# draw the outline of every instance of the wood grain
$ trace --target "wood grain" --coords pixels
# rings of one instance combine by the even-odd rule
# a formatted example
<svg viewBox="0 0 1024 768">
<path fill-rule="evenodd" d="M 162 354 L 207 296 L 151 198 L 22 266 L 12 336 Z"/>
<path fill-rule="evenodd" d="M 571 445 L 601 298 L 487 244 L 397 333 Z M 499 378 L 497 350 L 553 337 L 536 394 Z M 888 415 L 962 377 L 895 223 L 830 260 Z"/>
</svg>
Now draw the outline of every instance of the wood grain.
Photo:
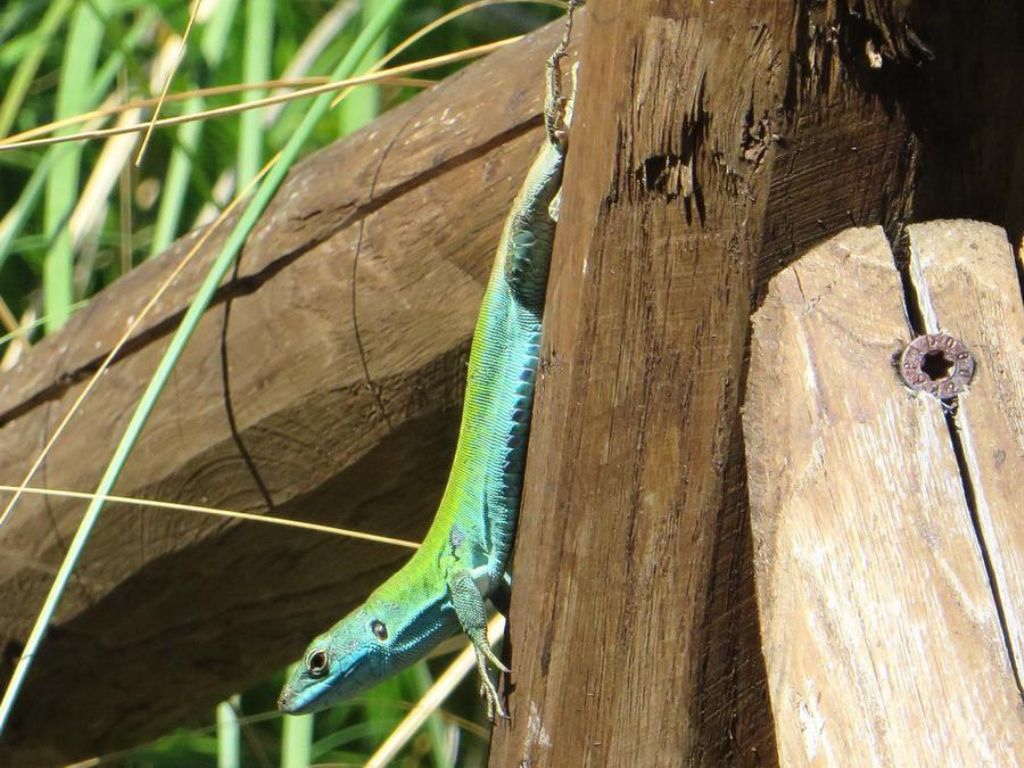
<svg viewBox="0 0 1024 768">
<path fill-rule="evenodd" d="M 1013 251 L 1003 228 L 977 221 L 937 221 L 908 227 L 910 277 L 914 295 L 928 333 L 945 332 L 963 341 L 975 357 L 978 369 L 968 393 L 960 397 L 953 420 L 962 446 L 973 514 L 978 522 L 980 543 L 985 551 L 995 594 L 998 598 L 1018 680 L 1024 667 L 1024 523 L 1021 484 L 1024 473 L 1024 303 Z"/>
<path fill-rule="evenodd" d="M 758 602 L 780 763 L 787 766 L 818 765 L 1020 765 L 1024 735 L 1024 715 L 941 404 L 932 397 L 910 393 L 898 378 L 893 358 L 911 338 L 899 274 L 881 228 L 849 230 L 818 246 L 773 279 L 764 305 L 755 313 L 750 368 L 743 422 L 748 466 Z"/>
<path fill-rule="evenodd" d="M 245 247 L 238 277 L 223 286 L 168 386 L 117 488 L 121 493 L 255 511 L 267 508 L 225 417 L 222 339 L 239 436 L 271 495 L 278 514 L 415 539 L 425 530 L 446 477 L 461 397 L 470 334 L 504 216 L 538 144 L 544 60 L 561 31 L 554 27 L 483 61 L 381 118 L 356 135 L 307 159 L 295 169 Z M 95 533 L 4 737 L 0 764 L 40 766 L 94 755 L 158 734 L 296 658 L 310 638 L 359 601 L 408 556 L 405 550 L 187 514 L 109 507 Z M 194 234 L 102 293 L 60 333 L 41 344 L 0 380 L 0 481 L 16 484 L 103 355 L 194 239 Z M 219 241 L 216 236 L 160 302 L 51 455 L 36 481 L 50 487 L 92 491 L 122 429 Z M 16 655 L 84 506 L 81 502 L 24 500 L 0 535 L 0 624 L 5 672 Z M 381 403 L 367 384 L 353 330 L 353 314 L 357 314 L 369 371 Z"/>
</svg>

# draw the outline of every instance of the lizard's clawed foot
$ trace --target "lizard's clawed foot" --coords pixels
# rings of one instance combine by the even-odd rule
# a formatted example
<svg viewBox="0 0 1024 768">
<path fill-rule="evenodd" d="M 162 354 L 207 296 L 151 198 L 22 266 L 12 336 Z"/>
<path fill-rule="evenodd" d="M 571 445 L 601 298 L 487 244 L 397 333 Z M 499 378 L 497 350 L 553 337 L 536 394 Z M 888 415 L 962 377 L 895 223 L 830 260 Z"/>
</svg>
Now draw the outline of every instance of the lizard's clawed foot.
<svg viewBox="0 0 1024 768">
<path fill-rule="evenodd" d="M 568 55 L 567 51 L 572 28 L 573 13 L 576 7 L 584 3 L 573 0 L 570 4 L 565 33 L 558 46 L 547 62 L 547 84 L 544 117 L 549 141 L 564 152 L 567 147 L 568 129 L 571 122 L 578 76 L 578 60 L 570 69 L 570 87 L 568 96 L 563 96 L 561 63 Z"/>
<path fill-rule="evenodd" d="M 487 701 L 487 716 L 489 721 L 493 723 L 498 718 L 505 720 L 510 719 L 503 705 L 498 691 L 490 677 L 487 662 L 491 661 L 504 671 L 509 672 L 494 656 L 488 648 L 485 654 L 479 647 L 475 647 L 477 659 L 477 665 L 480 678 L 480 695 Z"/>
<path fill-rule="evenodd" d="M 564 152 L 567 147 L 569 126 L 571 121 L 575 99 L 579 62 L 574 63 L 570 70 L 570 88 L 568 97 L 562 96 L 562 80 L 560 61 L 566 54 L 555 53 L 548 61 L 549 76 L 546 96 L 544 118 L 549 141 Z"/>
<path fill-rule="evenodd" d="M 511 674 L 511 669 L 504 665 L 498 657 L 494 654 L 489 645 L 485 645 L 483 651 L 485 658 L 497 669 L 501 672 L 507 674 Z"/>
<path fill-rule="evenodd" d="M 505 665 L 501 661 L 492 650 L 486 636 L 486 628 L 483 629 L 482 637 L 476 638 L 471 637 L 476 655 L 478 672 L 480 677 L 480 693 L 487 703 L 488 720 L 493 723 L 497 717 L 507 720 L 509 717 L 502 704 L 499 692 L 490 676 L 489 665 L 493 665 L 498 671 L 508 674 L 512 671 Z"/>
<path fill-rule="evenodd" d="M 490 676 L 488 664 L 492 664 L 499 670 L 508 673 L 508 669 L 491 650 L 487 630 L 487 616 L 483 597 L 471 571 L 460 571 L 450 575 L 448 585 L 453 607 L 463 630 L 470 640 L 474 649 L 481 686 L 481 693 L 487 700 L 489 719 L 493 722 L 496 715 L 504 719 L 508 717 L 501 703 L 498 692 Z"/>
</svg>

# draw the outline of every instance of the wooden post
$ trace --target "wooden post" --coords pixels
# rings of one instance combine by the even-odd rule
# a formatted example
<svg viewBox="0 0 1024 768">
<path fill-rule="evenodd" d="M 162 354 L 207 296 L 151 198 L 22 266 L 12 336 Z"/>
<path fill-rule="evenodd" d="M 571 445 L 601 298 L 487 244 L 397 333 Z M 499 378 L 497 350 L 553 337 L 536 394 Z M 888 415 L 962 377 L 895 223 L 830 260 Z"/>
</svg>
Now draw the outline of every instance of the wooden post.
<svg viewBox="0 0 1024 768">
<path fill-rule="evenodd" d="M 974 517 L 975 537 L 986 562 L 986 579 L 991 582 L 993 608 L 1002 614 L 1006 653 L 1020 688 L 1024 674 L 1024 523 L 1021 482 L 1024 477 L 1024 263 L 1018 250 L 1016 257 L 1003 229 L 977 222 L 938 221 L 909 226 L 909 276 L 915 304 L 920 311 L 923 333 L 953 333 L 970 349 L 979 369 L 967 396 L 960 398 L 953 419 L 957 451 L 962 452 L 962 480 Z"/>
<path fill-rule="evenodd" d="M 495 730 L 490 766 L 783 765 L 769 701 L 756 608 L 740 414 L 750 318 L 771 277 L 810 245 L 852 224 L 883 224 L 894 230 L 917 210 L 911 192 L 917 179 L 947 177 L 922 164 L 939 156 L 971 175 L 963 153 L 949 152 L 948 134 L 914 136 L 911 118 L 921 114 L 921 96 L 950 62 L 930 70 L 921 63 L 954 38 L 964 7 L 918 26 L 907 3 L 868 2 L 867 17 L 842 6 L 786 2 L 697 3 L 648 0 L 592 0 L 583 26 L 581 78 L 556 245 L 541 377 L 516 554 L 511 620 L 510 726 Z M 997 178 L 971 177 L 971 191 L 955 190 L 940 204 L 965 209 L 1006 200 L 1008 169 Z M 993 59 L 971 49 L 978 71 L 1000 78 Z M 995 3 L 978 13 L 990 20 L 1012 14 L 1009 3 Z M 938 204 L 937 187 L 922 191 L 921 211 Z"/>
<path fill-rule="evenodd" d="M 1021 765 L 1024 736 L 1019 670 L 1020 612 L 1024 591 L 1024 530 L 1018 492 L 1006 493 L 1024 469 L 1024 350 L 1024 313 L 1011 250 L 1001 229 L 973 222 L 940 222 L 910 227 L 912 304 L 907 308 L 896 262 L 881 228 L 849 230 L 820 245 L 773 279 L 767 299 L 754 318 L 753 348 L 744 419 L 755 549 L 755 572 L 773 714 L 781 765 Z M 929 333 L 947 332 L 960 340 L 977 360 L 976 377 L 954 411 L 929 394 L 913 394 L 901 380 L 894 362 L 914 335 L 907 317 L 917 319 L 922 308 Z"/>
</svg>

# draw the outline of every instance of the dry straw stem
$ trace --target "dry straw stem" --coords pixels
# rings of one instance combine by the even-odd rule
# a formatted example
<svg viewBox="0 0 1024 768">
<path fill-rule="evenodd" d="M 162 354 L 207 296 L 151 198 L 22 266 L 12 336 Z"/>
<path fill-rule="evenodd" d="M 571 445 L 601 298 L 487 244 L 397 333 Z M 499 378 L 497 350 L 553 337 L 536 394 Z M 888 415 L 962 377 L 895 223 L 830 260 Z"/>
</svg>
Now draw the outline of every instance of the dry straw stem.
<svg viewBox="0 0 1024 768">
<path fill-rule="evenodd" d="M 371 67 L 367 74 L 388 70 L 381 70 L 382 66 L 399 55 L 405 50 L 429 34 L 445 24 L 464 15 L 488 6 L 529 2 L 561 8 L 566 8 L 566 3 L 561 0 L 478 0 L 454 10 L 426 25 L 394 48 Z M 338 95 L 332 103 L 332 109 L 352 91 L 350 86 Z M 516 37 L 498 41 L 502 46 L 515 42 L 522 37 Z"/>
<path fill-rule="evenodd" d="M 86 183 L 68 223 L 68 229 L 71 235 L 73 250 L 77 252 L 85 240 L 102 225 L 107 207 L 110 193 L 121 177 L 122 170 L 138 138 L 129 134 L 111 138 L 104 146 Z M 122 113 L 119 122 L 125 125 L 133 124 L 142 115 L 138 109 Z"/>
<path fill-rule="evenodd" d="M 264 523 L 369 541 L 412 549 L 418 549 L 420 545 L 412 541 L 326 525 L 261 514 L 243 512 L 199 505 L 172 502 L 117 495 L 99 495 L 89 492 L 6 485 L 0 484 L 0 492 L 59 497 L 86 500 L 101 499 L 106 502 L 178 511 L 194 512 L 214 516 Z"/>
<path fill-rule="evenodd" d="M 179 125 L 193 121 L 240 113 L 248 110 L 315 96 L 351 87 L 357 85 L 387 81 L 393 77 L 421 71 L 482 56 L 518 41 L 523 36 L 516 36 L 484 45 L 468 48 L 458 52 L 434 57 L 370 74 L 330 82 L 326 84 L 299 90 L 289 94 L 258 99 L 247 103 L 208 110 L 194 115 L 185 115 L 157 120 L 154 125 L 160 127 Z M 22 149 L 68 142 L 89 140 L 146 130 L 148 123 L 138 123 L 131 126 L 87 131 L 63 136 L 23 141 L 12 143 L 0 140 L 0 152 L 18 148 Z M 243 90 L 252 90 L 254 84 L 247 84 Z"/>
<path fill-rule="evenodd" d="M 24 146 L 28 140 L 49 134 L 68 126 L 93 121 L 132 110 L 151 107 L 158 103 L 160 97 L 149 97 L 101 107 L 94 110 L 44 124 L 0 139 L 0 150 L 10 149 L 10 145 Z M 328 76 L 309 76 L 305 77 L 287 77 L 256 83 L 222 85 L 169 94 L 164 103 L 182 102 L 195 98 L 222 96 L 257 89 L 291 89 L 306 86 L 321 86 L 332 82 Z M 434 84 L 435 80 L 407 77 L 393 77 L 385 70 L 376 75 L 378 83 L 399 86 L 428 87 Z M 293 93 L 285 95 L 301 98 L 301 93 Z M 191 115 L 196 119 L 202 118 L 206 113 Z M 337 85 L 341 87 L 349 81 L 340 81 Z"/>
<path fill-rule="evenodd" d="M 167 96 L 173 78 L 179 68 L 187 47 L 188 41 L 203 0 L 197 0 L 192 7 L 186 27 L 178 46 L 177 55 L 164 80 L 164 84 L 151 119 L 148 124 L 145 134 L 136 156 L 135 163 L 136 167 L 140 167 L 163 104 Z"/>
<path fill-rule="evenodd" d="M 314 66 L 317 59 L 337 35 L 341 33 L 350 20 L 360 13 L 362 6 L 361 0 L 344 0 L 325 13 L 315 27 L 292 57 L 282 74 L 282 78 L 296 78 L 304 76 Z M 272 109 L 268 109 L 264 115 L 264 124 L 269 125 L 273 123 L 285 106 L 279 105 Z M 270 95 L 280 95 L 280 90 Z"/>
<path fill-rule="evenodd" d="M 0 325 L 7 331 L 7 336 L 3 337 L 12 336 L 18 333 L 20 329 L 20 325 L 16 317 L 5 300 L 0 295 Z M 0 339 L 1 344 L 3 339 Z"/>
</svg>

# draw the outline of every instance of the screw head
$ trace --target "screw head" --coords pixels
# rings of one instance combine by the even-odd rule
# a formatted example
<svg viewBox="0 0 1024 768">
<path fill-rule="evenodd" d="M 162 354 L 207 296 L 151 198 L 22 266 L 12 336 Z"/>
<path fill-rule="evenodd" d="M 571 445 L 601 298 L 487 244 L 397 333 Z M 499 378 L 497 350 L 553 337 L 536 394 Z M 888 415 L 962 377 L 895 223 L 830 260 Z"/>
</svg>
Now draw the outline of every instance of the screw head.
<svg viewBox="0 0 1024 768">
<path fill-rule="evenodd" d="M 941 399 L 951 398 L 965 392 L 974 375 L 976 367 L 975 359 L 961 340 L 944 333 L 920 335 L 909 343 L 901 355 L 899 365 L 900 375 L 906 385 L 913 390 L 925 392 Z"/>
</svg>

